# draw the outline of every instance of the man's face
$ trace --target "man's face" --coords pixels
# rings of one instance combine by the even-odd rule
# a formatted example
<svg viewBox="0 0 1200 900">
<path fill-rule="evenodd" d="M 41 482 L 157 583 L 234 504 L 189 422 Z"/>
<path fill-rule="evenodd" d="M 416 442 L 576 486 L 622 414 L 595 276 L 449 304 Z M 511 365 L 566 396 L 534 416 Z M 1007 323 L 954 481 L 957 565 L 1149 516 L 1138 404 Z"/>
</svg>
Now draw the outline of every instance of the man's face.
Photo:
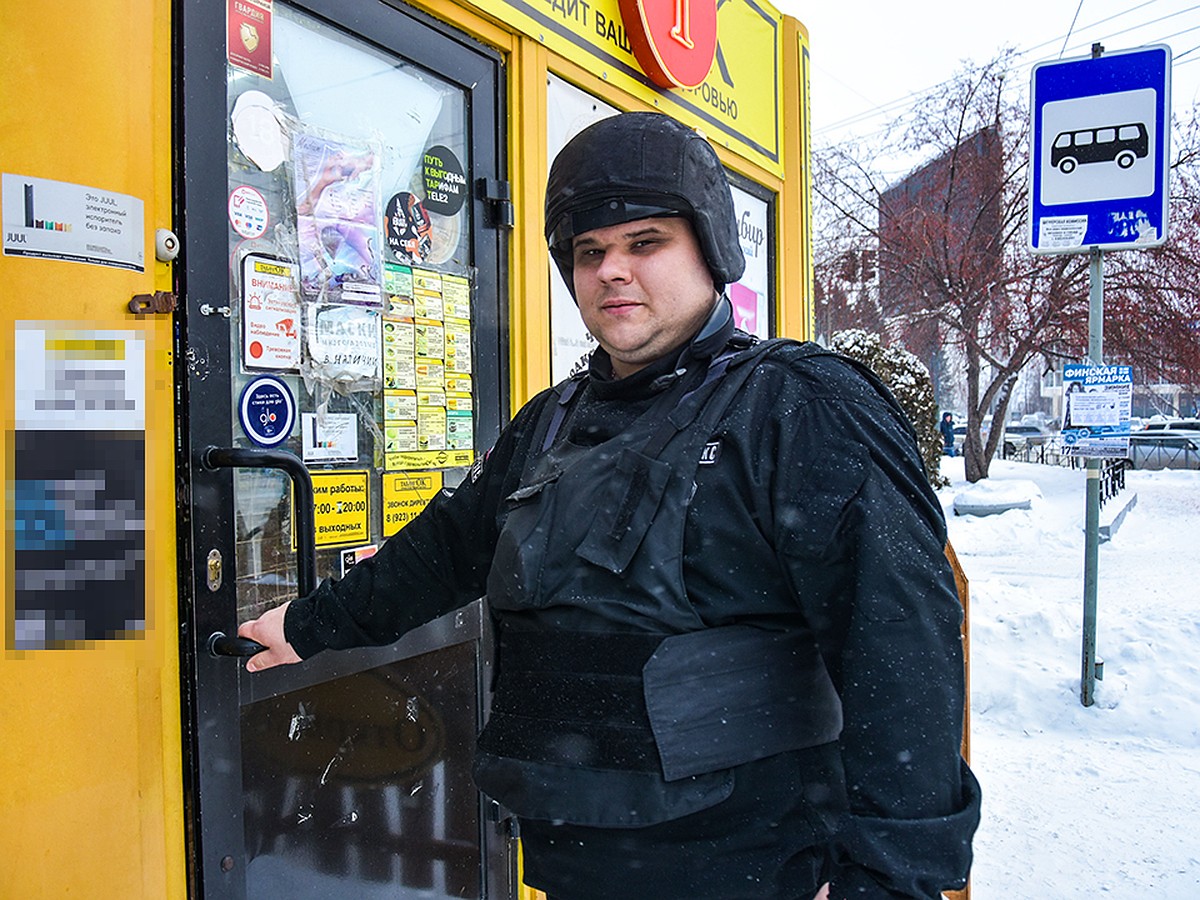
<svg viewBox="0 0 1200 900">
<path fill-rule="evenodd" d="M 613 371 L 618 378 L 626 377 L 668 353 L 698 331 L 713 309 L 717 293 L 690 221 L 681 217 L 643 219 L 593 230 L 574 237 L 573 246 L 575 296 L 585 325 L 612 359 Z"/>
</svg>

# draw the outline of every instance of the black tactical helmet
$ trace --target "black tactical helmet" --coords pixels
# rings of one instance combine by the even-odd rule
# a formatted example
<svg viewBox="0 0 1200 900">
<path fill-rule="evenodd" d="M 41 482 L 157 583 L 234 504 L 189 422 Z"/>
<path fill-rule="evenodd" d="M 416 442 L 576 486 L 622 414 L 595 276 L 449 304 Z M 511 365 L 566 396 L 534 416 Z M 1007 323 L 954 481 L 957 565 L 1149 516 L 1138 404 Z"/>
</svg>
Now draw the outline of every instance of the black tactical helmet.
<svg viewBox="0 0 1200 900">
<path fill-rule="evenodd" d="M 545 198 L 545 232 L 552 256 L 574 296 L 572 238 L 589 230 L 655 216 L 686 216 L 691 222 L 718 292 L 741 276 L 745 266 L 729 184 L 716 152 L 701 135 L 663 113 L 629 112 L 602 120 L 581 131 L 560 151 L 550 168 Z"/>
</svg>

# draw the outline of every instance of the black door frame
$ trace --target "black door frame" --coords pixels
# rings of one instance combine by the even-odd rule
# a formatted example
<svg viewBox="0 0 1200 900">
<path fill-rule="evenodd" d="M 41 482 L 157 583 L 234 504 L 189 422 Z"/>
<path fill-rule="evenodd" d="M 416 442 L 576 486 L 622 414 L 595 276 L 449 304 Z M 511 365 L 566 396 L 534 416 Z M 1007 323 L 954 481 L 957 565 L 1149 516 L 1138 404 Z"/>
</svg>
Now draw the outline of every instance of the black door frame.
<svg viewBox="0 0 1200 900">
<path fill-rule="evenodd" d="M 232 471 L 207 471 L 198 462 L 204 448 L 233 433 L 234 415 L 229 402 L 192 402 L 217 390 L 223 401 L 229 397 L 231 336 L 228 319 L 218 310 L 228 302 L 227 129 L 225 4 L 220 0 L 177 0 L 174 41 L 175 217 L 183 251 L 175 290 L 182 301 L 176 327 L 176 424 L 183 734 L 189 895 L 240 899 L 245 896 L 239 710 L 247 694 L 262 695 L 288 683 L 286 674 L 249 687 L 240 660 L 210 656 L 206 644 L 210 633 L 236 629 L 236 587 Z M 474 177 L 506 180 L 505 81 L 501 55 L 421 11 L 380 0 L 289 0 L 289 4 L 459 85 L 466 92 Z M 472 259 L 477 272 L 496 276 L 477 281 L 472 339 L 478 383 L 492 388 L 476 390 L 476 447 L 488 447 L 508 417 L 507 326 L 507 241 L 505 231 L 492 225 L 486 199 L 472 190 Z M 414 655 L 443 641 L 482 640 L 482 611 L 478 603 L 457 616 L 449 632 L 441 625 L 403 645 Z M 486 896 L 504 896 L 511 888 L 507 870 L 480 873 Z M 219 553 L 223 570 L 220 587 L 210 589 L 210 552 Z M 446 53 L 447 41 L 471 52 Z"/>
</svg>

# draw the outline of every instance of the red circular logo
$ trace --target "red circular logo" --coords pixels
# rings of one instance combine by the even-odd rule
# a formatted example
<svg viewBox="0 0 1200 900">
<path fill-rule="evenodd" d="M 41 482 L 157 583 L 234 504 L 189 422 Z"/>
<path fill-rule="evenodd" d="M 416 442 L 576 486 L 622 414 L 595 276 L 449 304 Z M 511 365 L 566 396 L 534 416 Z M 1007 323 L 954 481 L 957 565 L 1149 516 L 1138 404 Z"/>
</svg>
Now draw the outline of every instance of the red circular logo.
<svg viewBox="0 0 1200 900">
<path fill-rule="evenodd" d="M 260 341 L 253 341 L 250 345 L 250 353 L 253 359 L 259 359 L 263 354 L 263 347 Z"/>
<path fill-rule="evenodd" d="M 664 88 L 693 88 L 699 86 L 707 76 L 715 57 L 717 38 L 717 0 L 619 0 L 619 9 L 636 59 L 652 82 Z"/>
</svg>

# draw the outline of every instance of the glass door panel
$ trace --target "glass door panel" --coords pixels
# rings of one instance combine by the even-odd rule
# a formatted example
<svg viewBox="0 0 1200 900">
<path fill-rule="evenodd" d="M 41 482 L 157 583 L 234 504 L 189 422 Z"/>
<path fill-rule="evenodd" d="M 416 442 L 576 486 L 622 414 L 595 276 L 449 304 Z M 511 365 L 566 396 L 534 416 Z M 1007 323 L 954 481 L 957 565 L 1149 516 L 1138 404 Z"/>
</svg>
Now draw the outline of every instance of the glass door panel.
<svg viewBox="0 0 1200 900">
<path fill-rule="evenodd" d="M 479 449 L 494 441 L 505 408 L 501 314 L 503 235 L 485 220 L 475 180 L 502 178 L 499 57 L 444 26 L 383 4 L 348 11 L 335 0 L 281 2 L 192 0 L 184 6 L 182 104 L 187 325 L 180 347 L 186 359 L 187 503 L 192 580 L 185 590 L 191 651 L 192 808 L 197 895 L 225 898 L 507 898 L 513 891 L 510 845 L 471 781 L 470 764 L 488 673 L 483 610 L 479 603 L 418 630 L 394 646 L 320 655 L 304 664 L 249 676 L 239 661 L 210 652 L 211 638 L 299 594 L 302 547 L 291 463 L 299 459 L 312 478 L 316 575 L 339 577 L 402 527 L 433 494 L 460 481 Z M 287 454 L 292 475 L 245 461 L 261 450 Z"/>
</svg>

